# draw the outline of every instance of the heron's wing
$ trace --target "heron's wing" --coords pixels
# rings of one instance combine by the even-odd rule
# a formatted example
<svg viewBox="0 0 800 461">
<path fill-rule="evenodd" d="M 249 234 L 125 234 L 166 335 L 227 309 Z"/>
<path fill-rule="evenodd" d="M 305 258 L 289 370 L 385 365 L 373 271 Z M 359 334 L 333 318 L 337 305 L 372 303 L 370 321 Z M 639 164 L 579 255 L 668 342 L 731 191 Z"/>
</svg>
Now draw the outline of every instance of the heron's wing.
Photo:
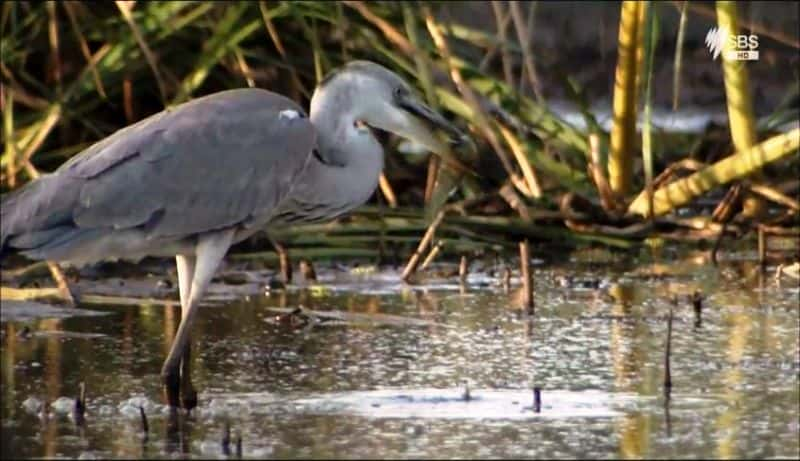
<svg viewBox="0 0 800 461">
<path fill-rule="evenodd" d="M 77 201 L 72 211 L 73 222 L 80 228 L 108 228 L 121 229 L 141 227 L 153 238 L 167 237 L 178 238 L 241 224 L 262 223 L 290 191 L 295 180 L 302 171 L 316 144 L 316 132 L 301 108 L 285 97 L 259 89 L 240 89 L 213 94 L 162 112 L 118 132 L 91 147 L 61 167 L 55 174 L 71 187 L 78 185 Z"/>
</svg>

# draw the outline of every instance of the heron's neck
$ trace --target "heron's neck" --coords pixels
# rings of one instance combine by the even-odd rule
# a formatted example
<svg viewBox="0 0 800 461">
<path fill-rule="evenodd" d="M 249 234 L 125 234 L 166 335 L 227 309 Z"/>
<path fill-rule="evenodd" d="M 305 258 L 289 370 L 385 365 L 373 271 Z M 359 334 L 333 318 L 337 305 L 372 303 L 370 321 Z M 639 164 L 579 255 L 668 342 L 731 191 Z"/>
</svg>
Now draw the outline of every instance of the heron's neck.
<svg viewBox="0 0 800 461">
<path fill-rule="evenodd" d="M 347 91 L 315 93 L 311 103 L 310 118 L 317 132 L 319 151 L 318 158 L 312 158 L 308 170 L 309 177 L 313 177 L 318 194 L 330 194 L 350 200 L 357 206 L 368 200 L 376 188 L 383 165 L 383 151 L 381 146 L 367 128 L 359 128 L 355 126 L 359 116 L 352 103 L 357 96 Z"/>
</svg>

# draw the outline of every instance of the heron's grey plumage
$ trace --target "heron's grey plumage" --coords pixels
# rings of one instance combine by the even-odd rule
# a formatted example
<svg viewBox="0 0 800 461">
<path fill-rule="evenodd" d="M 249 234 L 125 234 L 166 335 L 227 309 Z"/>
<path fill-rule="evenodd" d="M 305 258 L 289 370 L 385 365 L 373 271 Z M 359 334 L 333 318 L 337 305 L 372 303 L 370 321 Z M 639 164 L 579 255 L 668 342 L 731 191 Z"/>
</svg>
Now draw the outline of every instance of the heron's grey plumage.
<svg viewBox="0 0 800 461">
<path fill-rule="evenodd" d="M 84 262 L 107 258 L 135 258 L 150 254 L 174 254 L 199 234 L 231 227 L 240 227 L 243 235 L 268 221 L 276 205 L 288 195 L 316 145 L 316 132 L 301 107 L 285 97 L 260 89 L 238 89 L 213 94 L 160 113 L 122 130 L 95 144 L 51 174 L 41 178 L 2 201 L 2 239 L 32 258 Z"/>
<path fill-rule="evenodd" d="M 366 202 L 376 188 L 383 165 L 383 150 L 368 127 L 375 127 L 415 140 L 436 153 L 443 153 L 447 147 L 433 132 L 430 125 L 460 139 L 459 131 L 413 96 L 409 87 L 397 75 L 371 62 L 352 62 L 326 78 L 314 92 L 308 117 L 298 105 L 283 96 L 257 89 L 230 90 L 203 97 L 162 112 L 119 131 L 88 148 L 55 171 L 4 197 L 0 206 L 0 255 L 10 247 L 32 258 L 81 263 L 120 258 L 137 259 L 146 256 L 176 256 L 182 312 L 180 325 L 162 370 L 168 389 L 175 388 L 180 362 L 189 363 L 189 332 L 200 300 L 229 247 L 268 225 L 319 221 L 337 217 Z"/>
</svg>

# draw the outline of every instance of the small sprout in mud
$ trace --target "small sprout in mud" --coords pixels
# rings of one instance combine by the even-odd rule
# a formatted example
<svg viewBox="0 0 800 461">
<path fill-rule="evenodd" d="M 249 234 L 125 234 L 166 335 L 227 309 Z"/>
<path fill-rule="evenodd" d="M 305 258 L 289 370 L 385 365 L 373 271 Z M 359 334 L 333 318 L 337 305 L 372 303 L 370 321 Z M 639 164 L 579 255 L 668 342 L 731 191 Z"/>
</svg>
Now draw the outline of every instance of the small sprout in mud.
<svg viewBox="0 0 800 461">
<path fill-rule="evenodd" d="M 469 386 L 469 382 L 465 380 L 464 385 L 464 390 L 462 394 L 462 399 L 465 401 L 469 401 L 472 399 Z"/>
<path fill-rule="evenodd" d="M 460 260 L 459 271 L 459 279 L 462 284 L 466 282 L 468 274 L 468 267 L 469 263 L 466 255 L 462 255 Z"/>
<path fill-rule="evenodd" d="M 541 388 L 539 387 L 534 387 L 533 390 L 533 411 L 538 414 L 541 410 Z"/>
<path fill-rule="evenodd" d="M 299 262 L 299 269 L 306 281 L 316 281 L 317 279 L 316 273 L 311 261 L 304 259 Z"/>
<path fill-rule="evenodd" d="M 503 276 L 502 283 L 503 286 L 505 291 L 509 291 L 510 289 L 511 276 L 511 272 L 510 268 L 506 267 L 503 272 Z"/>
</svg>

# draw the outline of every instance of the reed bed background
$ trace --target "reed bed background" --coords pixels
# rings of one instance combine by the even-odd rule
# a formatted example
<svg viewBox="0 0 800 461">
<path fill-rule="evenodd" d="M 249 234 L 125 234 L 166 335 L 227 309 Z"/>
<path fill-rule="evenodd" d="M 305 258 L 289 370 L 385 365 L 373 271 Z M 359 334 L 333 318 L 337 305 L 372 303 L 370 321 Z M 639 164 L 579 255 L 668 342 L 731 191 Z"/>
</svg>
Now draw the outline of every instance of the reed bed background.
<svg viewBox="0 0 800 461">
<path fill-rule="evenodd" d="M 388 257 L 404 260 L 416 250 L 422 257 L 435 247 L 438 254 L 454 257 L 477 252 L 515 250 L 522 239 L 552 242 L 548 248 L 597 244 L 626 249 L 671 239 L 721 241 L 723 235 L 743 237 L 762 224 L 796 231 L 800 222 L 799 180 L 798 73 L 787 56 L 797 52 L 798 37 L 750 20 L 738 20 L 741 7 L 734 2 L 625 2 L 605 6 L 619 9 L 619 23 L 596 25 L 618 32 L 611 129 L 607 131 L 589 109 L 593 97 L 573 74 L 581 70 L 554 59 L 560 52 L 537 47 L 537 2 L 493 2 L 484 28 L 459 19 L 463 2 L 311 2 L 307 1 L 235 2 L 21 2 L 1 4 L 3 152 L 0 162 L 0 188 L 5 191 L 20 187 L 123 126 L 196 96 L 234 87 L 256 86 L 284 94 L 306 106 L 315 85 L 332 69 L 352 59 L 370 59 L 391 68 L 415 85 L 422 96 L 468 131 L 476 143 L 443 163 L 425 154 L 397 154 L 410 147 L 379 133 L 386 142 L 387 165 L 376 196 L 353 216 L 328 224 L 283 229 L 275 236 L 299 254 L 315 258 Z M 760 35 L 762 46 L 773 44 L 784 51 L 773 66 L 787 69 L 781 78 L 783 101 L 756 118 L 747 63 L 720 59 L 715 65 L 723 79 L 730 126 L 708 128 L 703 134 L 664 132 L 651 124 L 656 99 L 667 92 L 676 110 L 686 73 L 685 26 L 696 20 Z M 555 82 L 561 95 L 580 109 L 584 122 L 581 127 L 558 116 L 547 101 Z M 672 92 L 658 86 L 654 69 L 665 52 L 672 56 Z M 255 238 L 239 247 L 240 258 L 261 258 L 271 247 L 265 239 Z M 569 49 L 569 35 L 563 36 L 561 45 Z M 665 28 L 669 16 L 677 30 Z M 419 244 L 427 229 L 431 236 Z"/>
</svg>

